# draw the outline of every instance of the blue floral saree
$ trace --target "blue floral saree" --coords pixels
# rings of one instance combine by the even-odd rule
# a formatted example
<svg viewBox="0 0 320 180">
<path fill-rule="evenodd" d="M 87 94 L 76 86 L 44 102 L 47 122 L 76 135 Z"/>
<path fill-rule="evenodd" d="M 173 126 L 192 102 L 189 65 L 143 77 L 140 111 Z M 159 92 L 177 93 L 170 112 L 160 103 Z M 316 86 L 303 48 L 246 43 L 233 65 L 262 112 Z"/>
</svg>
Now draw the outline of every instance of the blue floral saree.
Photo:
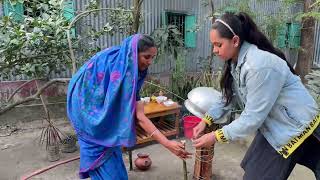
<svg viewBox="0 0 320 180">
<path fill-rule="evenodd" d="M 68 87 L 67 102 L 67 113 L 72 125 L 77 133 L 80 147 L 80 178 L 86 178 L 90 176 L 93 179 L 128 179 L 126 170 L 122 160 L 121 151 L 121 146 L 130 147 L 135 145 L 136 139 L 135 124 L 136 94 L 138 86 L 142 84 L 138 82 L 138 59 L 137 45 L 141 35 L 134 35 L 125 39 L 120 46 L 115 46 L 104 50 L 98 53 L 82 66 L 76 74 L 72 78 Z"/>
</svg>

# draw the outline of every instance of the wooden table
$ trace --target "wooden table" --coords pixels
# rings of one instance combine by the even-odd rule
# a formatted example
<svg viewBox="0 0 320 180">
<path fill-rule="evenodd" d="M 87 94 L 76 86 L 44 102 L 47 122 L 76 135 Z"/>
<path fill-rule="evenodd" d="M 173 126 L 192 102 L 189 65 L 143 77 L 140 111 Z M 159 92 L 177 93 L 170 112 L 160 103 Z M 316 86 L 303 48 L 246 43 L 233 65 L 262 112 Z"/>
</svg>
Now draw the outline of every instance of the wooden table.
<svg viewBox="0 0 320 180">
<path fill-rule="evenodd" d="M 159 129 L 159 131 L 167 137 L 176 135 L 177 137 L 179 134 L 179 122 L 180 110 L 181 106 L 180 105 L 176 103 L 171 106 L 167 107 L 162 104 L 160 104 L 153 102 L 149 102 L 151 103 L 145 104 L 144 109 L 145 115 L 150 119 L 159 117 L 158 121 L 152 120 L 153 124 Z M 149 136 L 139 125 L 136 125 L 137 142 L 136 145 L 138 145 L 149 142 L 153 141 L 154 139 Z M 175 115 L 175 121 L 171 123 L 169 122 L 164 121 L 164 117 L 168 115 Z M 129 148 L 128 150 L 129 156 L 130 170 L 132 170 L 132 150 L 135 148 Z"/>
</svg>

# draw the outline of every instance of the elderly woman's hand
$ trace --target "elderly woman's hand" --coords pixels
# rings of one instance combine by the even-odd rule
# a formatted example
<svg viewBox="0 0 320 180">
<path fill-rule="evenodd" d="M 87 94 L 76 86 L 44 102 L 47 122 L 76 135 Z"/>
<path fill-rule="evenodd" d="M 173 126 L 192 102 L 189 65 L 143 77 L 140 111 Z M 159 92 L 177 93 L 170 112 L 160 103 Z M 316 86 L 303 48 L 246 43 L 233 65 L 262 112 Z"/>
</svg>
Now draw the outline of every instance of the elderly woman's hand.
<svg viewBox="0 0 320 180">
<path fill-rule="evenodd" d="M 182 143 L 175 141 L 169 140 L 171 141 L 168 141 L 165 145 L 165 147 L 169 150 L 174 154 L 180 158 L 182 159 L 191 158 L 190 155 L 192 155 L 192 153 L 190 153 L 184 150 L 184 145 Z"/>
</svg>

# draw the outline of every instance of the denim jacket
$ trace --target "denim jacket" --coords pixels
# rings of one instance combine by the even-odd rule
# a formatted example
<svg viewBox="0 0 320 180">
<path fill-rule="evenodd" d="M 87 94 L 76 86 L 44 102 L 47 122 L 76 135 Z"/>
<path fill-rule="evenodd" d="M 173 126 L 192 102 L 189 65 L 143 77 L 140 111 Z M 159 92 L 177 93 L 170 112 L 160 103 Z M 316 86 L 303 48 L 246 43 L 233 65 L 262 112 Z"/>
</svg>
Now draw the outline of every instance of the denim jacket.
<svg viewBox="0 0 320 180">
<path fill-rule="evenodd" d="M 232 65 L 231 69 L 231 73 L 233 77 L 233 86 L 235 94 L 234 100 L 238 100 L 239 104 L 244 108 L 240 116 L 235 120 L 221 129 L 217 131 L 216 136 L 223 136 L 224 141 L 240 139 L 259 130 L 274 149 L 278 151 L 283 157 L 287 158 L 313 131 L 318 125 L 320 121 L 320 117 L 315 115 L 320 112 L 316 103 L 302 83 L 299 77 L 292 73 L 284 60 L 271 53 L 258 49 L 256 45 L 244 42 L 241 47 L 237 63 Z M 225 113 L 229 111 L 231 106 L 225 107 L 222 98 L 221 101 L 214 104 L 206 114 L 215 122 L 219 122 Z"/>
</svg>

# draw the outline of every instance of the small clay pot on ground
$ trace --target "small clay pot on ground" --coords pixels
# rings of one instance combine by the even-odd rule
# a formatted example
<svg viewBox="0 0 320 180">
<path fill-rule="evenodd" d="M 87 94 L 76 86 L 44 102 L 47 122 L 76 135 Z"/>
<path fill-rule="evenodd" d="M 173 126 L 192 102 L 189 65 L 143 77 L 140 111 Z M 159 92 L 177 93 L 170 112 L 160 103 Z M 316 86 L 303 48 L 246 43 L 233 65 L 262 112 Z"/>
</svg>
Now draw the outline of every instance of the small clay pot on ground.
<svg viewBox="0 0 320 180">
<path fill-rule="evenodd" d="M 148 170 L 150 167 L 152 163 L 151 159 L 150 159 L 148 154 L 140 153 L 138 153 L 137 156 L 138 156 L 135 160 L 134 162 L 136 167 L 140 170 Z"/>
<path fill-rule="evenodd" d="M 69 136 L 67 137 L 61 141 L 61 152 L 66 153 L 72 153 L 76 151 L 77 150 L 76 141 L 77 141 L 76 138 L 72 137 L 73 136 Z"/>
</svg>

